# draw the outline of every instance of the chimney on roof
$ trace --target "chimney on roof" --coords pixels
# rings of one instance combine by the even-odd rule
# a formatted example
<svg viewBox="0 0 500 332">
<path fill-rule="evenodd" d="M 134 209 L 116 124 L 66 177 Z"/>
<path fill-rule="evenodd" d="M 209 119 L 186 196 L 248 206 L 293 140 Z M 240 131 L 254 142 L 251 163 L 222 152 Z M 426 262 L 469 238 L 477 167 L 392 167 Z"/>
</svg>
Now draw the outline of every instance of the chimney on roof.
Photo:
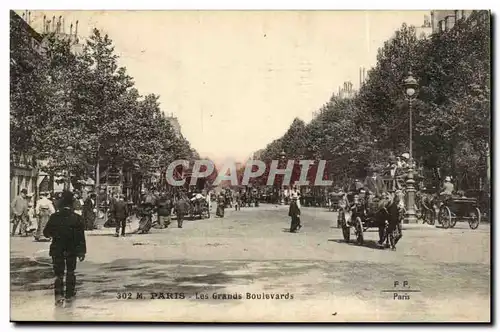
<svg viewBox="0 0 500 332">
<path fill-rule="evenodd" d="M 70 34 L 69 32 L 70 38 L 72 36 L 73 28 L 73 23 L 71 23 L 70 26 Z"/>
<path fill-rule="evenodd" d="M 62 16 L 59 16 L 57 24 L 56 32 L 59 33 L 61 32 L 61 22 Z"/>
<path fill-rule="evenodd" d="M 28 11 L 28 24 L 31 24 L 31 11 Z"/>
<path fill-rule="evenodd" d="M 43 25 L 42 29 L 43 33 L 46 33 L 46 15 L 44 15 L 43 18 Z"/>
<path fill-rule="evenodd" d="M 78 25 L 79 21 L 77 19 L 75 27 L 75 36 L 77 39 L 78 35 Z"/>
</svg>

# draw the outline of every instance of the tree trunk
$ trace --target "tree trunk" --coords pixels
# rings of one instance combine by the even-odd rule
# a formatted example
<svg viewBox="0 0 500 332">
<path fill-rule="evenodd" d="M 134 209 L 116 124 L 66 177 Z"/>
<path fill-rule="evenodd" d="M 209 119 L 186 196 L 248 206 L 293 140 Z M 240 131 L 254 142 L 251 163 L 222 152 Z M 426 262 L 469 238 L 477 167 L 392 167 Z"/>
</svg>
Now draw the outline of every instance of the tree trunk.
<svg viewBox="0 0 500 332">
<path fill-rule="evenodd" d="M 451 166 L 450 164 L 451 170 L 451 172 L 450 172 L 453 177 L 453 181 L 455 185 L 455 190 L 459 190 L 459 182 L 461 181 L 458 181 L 456 171 L 456 162 L 455 147 L 452 143 L 450 146 L 450 158 Z"/>
<path fill-rule="evenodd" d="M 96 160 L 97 158 L 95 169 L 95 184 L 96 204 L 96 208 L 98 208 L 100 203 L 99 202 L 99 198 L 100 178 L 100 165 L 99 160 L 100 162 L 99 153 L 100 149 L 100 145 L 98 142 L 97 151 L 97 155 Z"/>
</svg>

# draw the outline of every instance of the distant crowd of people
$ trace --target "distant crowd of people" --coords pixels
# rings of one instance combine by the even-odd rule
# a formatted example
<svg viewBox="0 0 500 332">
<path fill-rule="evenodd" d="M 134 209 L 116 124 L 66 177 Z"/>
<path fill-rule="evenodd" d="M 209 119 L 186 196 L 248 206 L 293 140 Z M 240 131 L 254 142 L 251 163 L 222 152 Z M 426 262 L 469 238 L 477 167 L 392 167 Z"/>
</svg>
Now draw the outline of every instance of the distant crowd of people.
<svg viewBox="0 0 500 332">
<path fill-rule="evenodd" d="M 63 192 L 50 193 L 48 192 L 40 192 L 38 201 L 34 204 L 32 195 L 29 195 L 27 189 L 22 189 L 19 195 L 15 197 L 11 203 L 11 208 L 12 224 L 11 235 L 15 236 L 17 230 L 17 235 L 24 236 L 34 234 L 36 240 L 44 240 L 42 231 L 50 216 L 60 209 L 63 201 Z M 75 213 L 83 217 L 86 229 L 95 229 L 96 211 L 95 194 L 89 194 L 84 201 L 80 191 L 75 190 L 72 194 L 73 195 L 72 208 Z"/>
</svg>

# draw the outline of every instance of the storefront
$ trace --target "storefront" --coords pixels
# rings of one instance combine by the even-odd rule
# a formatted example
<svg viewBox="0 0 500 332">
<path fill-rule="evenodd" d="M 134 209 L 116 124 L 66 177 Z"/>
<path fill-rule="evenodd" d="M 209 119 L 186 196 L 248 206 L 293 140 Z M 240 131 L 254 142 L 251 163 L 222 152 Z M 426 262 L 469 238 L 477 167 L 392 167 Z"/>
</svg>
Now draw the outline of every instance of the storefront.
<svg viewBox="0 0 500 332">
<path fill-rule="evenodd" d="M 26 189 L 31 196 L 36 197 L 37 193 L 37 187 L 38 169 L 36 168 L 36 164 L 31 157 L 22 156 L 13 159 L 11 163 L 10 182 L 10 195 L 11 201 L 18 195 L 22 189 Z"/>
</svg>

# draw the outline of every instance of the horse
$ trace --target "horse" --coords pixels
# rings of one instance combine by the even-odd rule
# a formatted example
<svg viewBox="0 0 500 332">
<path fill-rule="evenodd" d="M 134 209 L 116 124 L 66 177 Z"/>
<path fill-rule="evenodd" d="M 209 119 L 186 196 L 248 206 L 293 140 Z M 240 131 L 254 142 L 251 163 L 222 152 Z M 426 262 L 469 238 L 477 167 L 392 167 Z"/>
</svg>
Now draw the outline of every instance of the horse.
<svg viewBox="0 0 500 332">
<path fill-rule="evenodd" d="M 404 192 L 398 189 L 395 193 L 389 194 L 388 201 L 383 208 L 379 210 L 376 217 L 379 227 L 380 244 L 387 242 L 392 250 L 395 250 L 397 242 L 402 238 L 402 232 L 401 223 L 404 217 Z"/>
</svg>

